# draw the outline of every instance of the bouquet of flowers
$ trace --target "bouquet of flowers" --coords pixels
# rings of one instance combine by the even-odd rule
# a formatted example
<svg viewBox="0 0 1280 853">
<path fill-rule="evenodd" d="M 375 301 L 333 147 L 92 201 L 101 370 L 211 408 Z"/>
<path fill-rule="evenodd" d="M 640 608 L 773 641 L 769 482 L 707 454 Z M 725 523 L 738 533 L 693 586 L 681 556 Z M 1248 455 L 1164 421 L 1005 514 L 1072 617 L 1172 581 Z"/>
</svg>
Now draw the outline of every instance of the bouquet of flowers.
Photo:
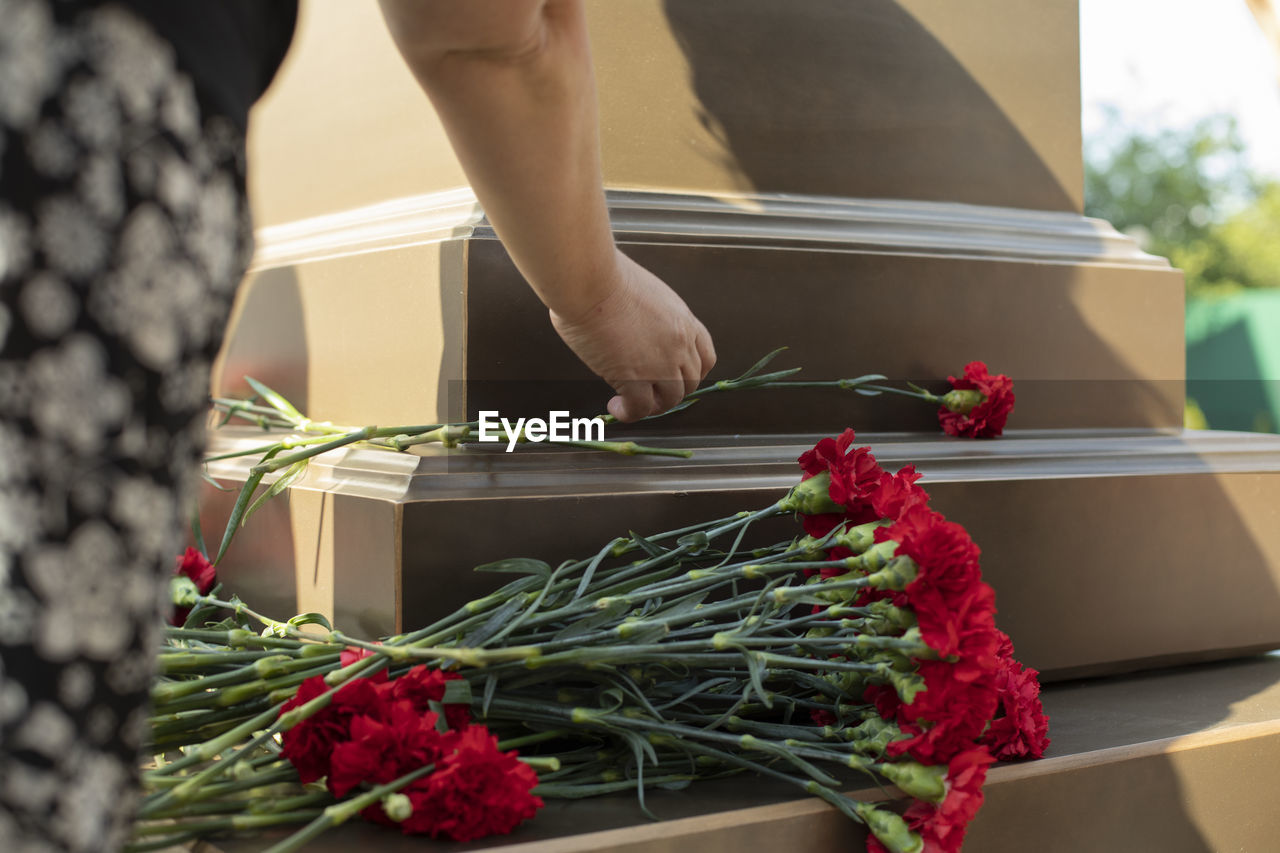
<svg viewBox="0 0 1280 853">
<path fill-rule="evenodd" d="M 288 851 L 356 815 L 410 832 L 462 841 L 508 831 L 535 814 L 545 798 L 589 796 L 625 790 L 671 788 L 730 773 L 754 772 L 796 785 L 869 827 L 869 851 L 956 851 L 979 805 L 987 767 L 995 760 L 1040 757 L 1049 741 L 1035 672 L 1016 662 L 1010 641 L 994 624 L 994 593 L 981 579 L 978 549 L 961 526 L 933 511 L 912 467 L 885 472 L 850 429 L 800 456 L 801 480 L 784 498 L 769 506 L 660 533 L 617 536 L 589 555 L 553 567 L 532 557 L 504 560 L 478 569 L 517 575 L 509 584 L 419 630 L 373 643 L 349 637 L 314 613 L 279 622 L 197 586 L 198 552 L 175 582 L 175 603 L 191 609 L 182 626 L 168 629 L 152 719 L 153 764 L 132 848 L 139 851 L 224 832 L 303 823 L 303 827 L 270 850 Z M 953 383 L 956 434 L 977 436 L 1007 416 L 1013 395 L 982 369 Z M 897 787 L 910 803 L 902 811 L 843 796 L 850 772 Z M 744 547 L 750 528 L 767 518 L 797 516 L 804 533 L 764 547 Z"/>
</svg>

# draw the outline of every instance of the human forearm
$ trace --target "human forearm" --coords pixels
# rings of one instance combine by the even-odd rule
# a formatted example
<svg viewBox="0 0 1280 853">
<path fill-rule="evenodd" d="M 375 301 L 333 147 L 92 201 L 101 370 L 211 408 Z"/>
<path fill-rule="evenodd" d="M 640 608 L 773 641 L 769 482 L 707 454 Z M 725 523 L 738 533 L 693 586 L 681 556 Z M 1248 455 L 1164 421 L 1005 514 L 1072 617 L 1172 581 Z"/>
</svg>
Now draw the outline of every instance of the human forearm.
<svg viewBox="0 0 1280 853">
<path fill-rule="evenodd" d="M 383 9 L 398 47 L 437 110 L 489 220 L 541 300 L 557 315 L 575 319 L 606 298 L 617 284 L 618 264 L 601 185 L 595 92 L 585 20 L 580 0 L 447 0 L 382 0 Z"/>
</svg>

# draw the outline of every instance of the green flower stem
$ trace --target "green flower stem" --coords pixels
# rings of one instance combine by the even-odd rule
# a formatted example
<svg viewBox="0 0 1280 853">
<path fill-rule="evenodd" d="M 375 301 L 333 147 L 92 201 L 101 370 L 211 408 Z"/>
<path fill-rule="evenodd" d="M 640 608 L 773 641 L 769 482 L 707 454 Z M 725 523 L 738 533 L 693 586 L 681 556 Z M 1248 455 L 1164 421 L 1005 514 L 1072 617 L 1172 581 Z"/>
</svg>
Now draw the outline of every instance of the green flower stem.
<svg viewBox="0 0 1280 853">
<path fill-rule="evenodd" d="M 218 710 L 205 710 L 164 715 L 151 718 L 151 728 L 154 736 L 159 737 L 169 736 L 212 726 L 228 724 L 236 724 L 244 719 L 262 712 L 272 703 L 261 700 L 237 707 Z"/>
<path fill-rule="evenodd" d="M 647 736 L 650 743 L 656 746 L 664 746 L 682 751 L 694 752 L 712 758 L 721 763 L 762 775 L 776 778 L 801 787 L 806 787 L 815 782 L 779 771 L 768 765 L 753 761 L 740 755 L 724 751 L 705 743 L 661 734 L 654 733 Z"/>
<path fill-rule="evenodd" d="M 735 715 L 729 717 L 725 723 L 729 731 L 747 733 L 764 736 L 773 739 L 777 738 L 820 743 L 824 741 L 822 730 L 810 725 L 806 726 L 790 724 L 772 723 L 748 720 Z"/>
<path fill-rule="evenodd" d="M 255 813 L 265 813 L 286 812 L 315 806 L 332 804 L 335 800 L 333 796 L 327 791 L 317 791 L 284 798 L 275 801 L 254 799 L 250 807 L 251 811 Z"/>
<path fill-rule="evenodd" d="M 907 637 L 864 635 L 819 637 L 808 638 L 804 637 L 746 637 L 726 633 L 715 636 L 712 644 L 717 648 L 776 648 L 799 647 L 829 654 L 832 649 L 893 649 L 912 656 L 937 655 L 932 648 L 918 639 Z M 699 646 L 706 647 L 701 642 Z"/>
<path fill-rule="evenodd" d="M 186 834 L 196 838 L 217 833 L 242 831 L 307 821 L 323 814 L 321 809 L 308 809 L 290 812 L 261 815 L 250 814 L 203 820 L 177 822 L 166 825 L 155 825 L 145 824 L 134 829 L 136 835 L 154 834 L 180 829 Z"/>
<path fill-rule="evenodd" d="M 249 719 L 224 734 L 193 747 L 180 758 L 145 774 L 144 778 L 159 776 L 170 776 L 211 760 L 233 746 L 244 738 L 270 724 L 276 715 L 280 706 L 276 705 Z"/>
<path fill-rule="evenodd" d="M 339 661 L 339 653 L 315 658 L 291 658 L 281 655 L 264 656 L 248 666 L 225 672 L 184 681 L 168 681 L 153 686 L 150 697 L 154 706 L 162 706 L 175 700 L 205 691 L 273 675 L 282 675 Z"/>
<path fill-rule="evenodd" d="M 444 659 L 456 661 L 466 666 L 481 666 L 515 660 L 524 660 L 534 653 L 532 649 L 514 646 L 491 650 L 453 647 L 414 647 L 391 644 L 379 644 L 350 637 L 338 631 L 330 631 L 324 635 L 312 634 L 290 624 L 278 621 L 257 612 L 240 601 L 224 601 L 206 596 L 197 596 L 197 603 L 229 609 L 258 621 L 273 630 L 292 638 L 324 644 L 360 648 L 391 661 L 426 660 Z M 261 691 L 244 684 L 236 695 L 252 695 Z M 308 670 L 308 675 L 317 674 Z"/>
<path fill-rule="evenodd" d="M 327 807 L 304 828 L 263 852 L 264 853 L 292 853 L 325 831 L 342 824 L 365 808 L 376 803 L 388 794 L 398 791 L 434 770 L 436 765 L 430 764 L 404 775 L 389 783 L 375 787 L 366 792 Z"/>
<path fill-rule="evenodd" d="M 579 441 L 568 440 L 550 442 L 556 444 L 613 453 L 626 456 L 645 455 L 684 458 L 691 458 L 694 454 L 692 450 L 675 448 L 663 448 L 637 444 L 633 441 Z"/>
<path fill-rule="evenodd" d="M 430 443 L 438 443 L 447 448 L 455 447 L 470 435 L 471 426 L 464 424 L 458 425 L 446 425 L 416 433 L 401 431 L 389 436 L 375 438 L 371 443 L 376 446 L 382 446 L 399 451 L 403 451 L 412 446 Z"/>
<path fill-rule="evenodd" d="M 177 834 L 142 842 L 134 842 L 126 843 L 122 849 L 122 853 L 148 853 L 152 851 L 165 851 L 201 839 L 203 833 L 195 832 L 181 832 Z"/>
<path fill-rule="evenodd" d="M 152 820 L 180 819 L 185 817 L 204 816 L 215 814 L 230 814 L 246 812 L 253 814 L 269 814 L 287 812 L 333 803 L 334 799 L 327 791 L 317 791 L 273 800 L 256 797 L 188 803 L 170 811 L 154 815 Z"/>
<path fill-rule="evenodd" d="M 449 639 L 483 623 L 488 617 L 489 612 L 505 604 L 513 596 L 511 590 L 521 581 L 516 581 L 491 594 L 467 603 L 453 613 L 427 627 L 399 637 L 394 641 L 396 645 L 430 646 Z M 549 585 L 545 588 L 548 595 L 554 595 L 576 585 L 578 581 L 573 577 L 573 573 L 586 567 L 592 560 L 581 560 L 566 567 L 561 574 L 561 580 Z M 571 606 L 555 612 L 561 616 L 567 616 L 577 611 Z M 621 569 L 606 569 L 599 572 L 600 577 L 610 577 Z M 556 620 L 539 618 L 535 625 L 547 624 Z M 536 596 L 529 594 L 531 601 Z"/>
<path fill-rule="evenodd" d="M 176 640 L 189 640 L 240 648 L 247 646 L 257 646 L 264 649 L 290 650 L 299 648 L 299 643 L 293 640 L 276 637 L 258 635 L 243 629 L 215 630 L 165 627 L 165 637 Z M 205 602 L 215 602 L 233 609 L 238 606 L 200 595 L 197 606 Z M 199 650 L 193 649 L 187 653 L 194 655 L 200 654 Z M 217 652 L 220 659 L 223 652 Z"/>
<path fill-rule="evenodd" d="M 168 767 L 174 766 L 189 758 L 198 757 L 197 763 L 205 763 L 204 767 L 186 779 L 177 786 L 146 798 L 137 813 L 140 818 L 147 818 L 157 812 L 172 808 L 180 803 L 196 800 L 200 789 L 219 776 L 232 771 L 256 750 L 282 730 L 279 719 L 272 723 L 269 718 L 278 712 L 274 706 L 271 710 L 247 722 L 241 727 L 244 731 L 232 740 L 233 731 L 191 749 L 184 758 Z M 216 761 L 210 759 L 229 749 L 225 742 L 236 743 L 255 731 L 259 732 L 247 744 Z M 331 691 L 316 699 L 331 696 Z"/>
<path fill-rule="evenodd" d="M 221 735 L 235 727 L 246 715 L 240 714 L 235 719 L 220 723 L 213 723 L 182 731 L 169 731 L 163 735 L 153 732 L 152 739 L 148 746 L 149 751 L 154 754 L 171 751 L 191 746 Z"/>
<path fill-rule="evenodd" d="M 260 773 L 250 773 L 227 782 L 206 785 L 184 802 L 189 803 L 202 802 L 242 791 L 246 791 L 287 782 L 298 783 L 297 771 L 288 763 L 282 768 Z"/>
<path fill-rule="evenodd" d="M 170 832 L 175 828 L 172 821 L 186 818 L 205 817 L 212 815 L 225 815 L 241 813 L 248 811 L 253 801 L 248 798 L 243 799 L 193 803 L 189 803 L 164 813 L 154 815 L 150 820 L 162 822 L 153 825 L 145 822 L 140 822 L 134 826 L 134 836 L 161 834 L 162 830 Z"/>
<path fill-rule="evenodd" d="M 264 474 L 273 472 L 329 451 L 343 447 L 372 437 L 377 431 L 377 427 L 370 426 L 322 443 L 264 461 L 254 466 L 250 470 L 251 474 L 260 476 Z"/>
<path fill-rule="evenodd" d="M 504 751 L 521 748 L 567 737 L 572 737 L 575 733 L 572 729 L 560 728 L 502 740 L 498 744 L 499 750 Z"/>
<path fill-rule="evenodd" d="M 212 462 L 235 458 L 264 454 L 277 449 L 286 450 L 326 443 L 333 440 L 331 430 L 322 434 L 308 437 L 287 437 L 273 443 L 207 457 L 202 460 L 206 464 Z"/>
<path fill-rule="evenodd" d="M 681 545 L 663 554 L 611 572 L 597 572 L 603 587 L 591 592 L 594 599 L 646 589 L 645 585 L 638 588 L 628 586 L 628 582 L 639 576 L 652 577 L 654 569 L 672 563 L 693 552 L 693 546 Z M 705 531 L 708 541 L 737 530 L 758 520 L 778 515 L 782 512 L 780 502 L 755 512 L 733 516 L 717 526 Z M 575 602 L 556 610 L 548 611 L 526 621 L 526 627 L 535 627 L 559 621 L 580 611 L 581 603 Z M 570 578 L 565 580 L 559 589 L 566 589 L 574 584 Z"/>
<path fill-rule="evenodd" d="M 635 790 L 639 781 L 632 779 L 614 781 L 591 783 L 541 783 L 530 792 L 535 795 L 546 798 L 573 799 L 590 797 L 612 793 Z M 686 773 L 644 777 L 643 784 L 647 787 L 659 786 L 673 783 L 698 780 L 699 776 Z"/>
<path fill-rule="evenodd" d="M 573 648 L 592 645 L 599 642 L 614 641 L 645 632 L 651 629 L 656 630 L 690 622 L 697 622 L 748 609 L 759 596 L 758 590 L 726 600 L 679 613 L 665 615 L 660 611 L 652 616 L 627 621 L 620 625 L 559 640 L 552 639 L 537 644 L 544 655 L 562 648 Z M 714 633 L 723 629 L 723 625 L 713 623 L 703 627 L 687 629 L 691 632 L 702 633 Z M 676 638 L 679 632 L 671 631 L 666 635 L 668 640 Z M 764 630 L 768 623 L 761 623 L 759 630 Z M 528 642 L 534 642 L 534 637 L 530 637 Z"/>
</svg>

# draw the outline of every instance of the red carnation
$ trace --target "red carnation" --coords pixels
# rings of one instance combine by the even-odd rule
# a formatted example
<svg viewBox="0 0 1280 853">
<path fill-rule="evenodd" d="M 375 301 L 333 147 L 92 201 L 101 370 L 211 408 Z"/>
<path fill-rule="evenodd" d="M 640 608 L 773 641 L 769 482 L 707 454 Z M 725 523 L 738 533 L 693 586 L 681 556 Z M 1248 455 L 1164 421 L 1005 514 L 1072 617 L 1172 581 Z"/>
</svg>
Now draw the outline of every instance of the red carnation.
<svg viewBox="0 0 1280 853">
<path fill-rule="evenodd" d="M 364 715 L 353 717 L 350 727 L 350 740 L 339 744 L 333 749 L 328 786 L 333 795 L 340 797 L 362 783 L 385 784 L 417 768 L 436 763 L 453 749 L 457 736 L 453 731 L 443 735 L 436 727 L 438 716 L 434 713 L 420 713 L 407 701 L 397 701 L 381 709 L 381 719 Z"/>
<path fill-rule="evenodd" d="M 920 834 L 924 842 L 923 853 L 959 853 L 968 825 L 981 807 L 984 797 L 982 789 L 988 767 L 994 760 L 985 748 L 977 747 L 955 756 L 949 764 L 947 779 L 947 795 L 940 805 L 917 800 L 905 811 L 903 816 L 912 830 Z M 888 853 L 873 835 L 868 840 L 868 853 Z"/>
<path fill-rule="evenodd" d="M 383 690 L 396 700 L 408 700 L 419 713 L 430 713 L 432 702 L 442 704 L 448 726 L 455 729 L 465 728 L 470 721 L 470 709 L 466 703 L 443 704 L 447 681 L 462 680 L 460 675 L 454 672 L 443 672 L 420 664 L 389 683 Z"/>
<path fill-rule="evenodd" d="M 544 802 L 529 791 L 538 784 L 537 773 L 517 759 L 515 752 L 504 753 L 498 750 L 497 741 L 484 726 L 472 725 L 459 734 L 456 751 L 442 760 L 437 770 L 403 790 L 410 800 L 414 812 L 399 825 L 405 834 L 427 834 L 434 838 L 444 837 L 458 841 L 468 841 L 491 835 L 508 833 L 523 821 L 532 817 Z M 361 812 L 367 818 L 386 825 L 392 823 L 378 804 Z"/>
<path fill-rule="evenodd" d="M 214 567 L 200 551 L 193 547 L 188 547 L 184 553 L 176 558 L 174 574 L 187 577 L 194 583 L 201 595 L 207 595 L 214 585 L 216 580 Z M 191 611 L 191 607 L 175 607 L 174 612 L 170 619 L 171 624 L 180 627 L 184 625 Z"/>
<path fill-rule="evenodd" d="M 919 663 L 918 671 L 925 681 L 926 689 L 916 695 L 912 703 L 899 705 L 896 709 L 897 722 L 908 738 L 890 743 L 886 751 L 895 757 L 908 753 L 920 763 L 932 765 L 948 762 L 956 754 L 972 747 L 996 711 L 998 701 L 992 675 L 970 680 L 961 680 L 957 665 L 937 661 L 924 661 Z M 881 698 L 877 704 L 892 704 L 886 699 Z"/>
<path fill-rule="evenodd" d="M 989 747 L 997 760 L 1040 758 L 1049 744 L 1048 731 L 1048 720 L 1040 700 L 1040 688 L 1037 671 L 1024 666 L 1012 657 L 1012 645 L 1003 633 L 1002 651 L 1007 647 L 1009 653 L 1000 655 L 994 677 L 994 684 L 1002 716 L 992 722 L 980 741 Z"/>
<path fill-rule="evenodd" d="M 282 738 L 282 755 L 294 765 L 303 783 L 309 783 L 329 775 L 331 755 L 337 745 L 350 739 L 351 720 L 356 716 L 376 714 L 379 698 L 375 687 L 368 679 L 356 678 L 346 683 L 335 692 L 330 704 L 283 733 Z M 281 715 L 319 696 L 329 689 L 322 676 L 312 676 L 301 684 L 295 697 L 281 706 Z"/>
<path fill-rule="evenodd" d="M 979 550 L 962 526 L 923 506 L 915 506 L 905 512 L 892 526 L 876 530 L 876 541 L 892 540 L 898 542 L 897 553 L 911 558 L 918 566 L 918 576 L 906 587 L 904 601 L 896 603 L 910 607 L 916 612 L 923 640 L 942 657 L 961 656 L 960 664 L 969 672 L 974 664 L 985 669 L 993 666 L 997 642 L 993 620 L 994 592 L 980 579 Z"/>
<path fill-rule="evenodd" d="M 929 498 L 928 493 L 915 483 L 921 476 L 912 465 L 906 465 L 895 474 L 882 471 L 878 486 L 871 494 L 870 498 L 873 509 L 878 517 L 895 521 L 912 508 L 927 505 Z"/>
<path fill-rule="evenodd" d="M 856 435 L 852 429 L 847 429 L 837 438 L 823 438 L 810 450 L 801 455 L 798 461 L 804 472 L 802 482 L 822 473 L 830 473 L 829 496 L 833 503 L 845 508 L 845 512 L 801 516 L 802 523 L 808 535 L 818 538 L 826 535 L 844 520 L 858 525 L 878 518 L 869 501 L 870 494 L 879 487 L 882 469 L 871 454 L 869 447 L 851 448 Z"/>
<path fill-rule="evenodd" d="M 985 362 L 975 361 L 966 365 L 963 378 L 948 377 L 954 391 L 978 391 L 983 398 L 974 405 L 970 395 L 946 395 L 938 414 L 941 426 L 946 433 L 953 436 L 978 438 L 995 437 L 1001 435 L 1008 417 L 1014 408 L 1015 398 L 1012 380 L 1004 374 L 990 376 Z"/>
<path fill-rule="evenodd" d="M 340 668 L 344 668 L 358 661 L 373 655 L 374 651 L 360 647 L 350 646 L 343 649 L 340 655 L 339 662 Z M 385 683 L 388 679 L 387 671 L 384 667 L 371 675 L 363 675 L 360 677 L 367 678 L 376 683 Z M 380 644 L 379 640 L 374 643 Z"/>
</svg>

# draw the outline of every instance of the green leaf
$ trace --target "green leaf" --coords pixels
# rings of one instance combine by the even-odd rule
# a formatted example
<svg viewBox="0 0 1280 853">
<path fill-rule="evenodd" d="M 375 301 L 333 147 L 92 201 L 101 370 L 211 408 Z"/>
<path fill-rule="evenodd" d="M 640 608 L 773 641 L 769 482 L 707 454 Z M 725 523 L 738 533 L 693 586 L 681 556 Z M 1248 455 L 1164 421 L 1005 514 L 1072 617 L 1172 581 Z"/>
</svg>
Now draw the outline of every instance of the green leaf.
<svg viewBox="0 0 1280 853">
<path fill-rule="evenodd" d="M 473 698 L 471 685 L 466 679 L 453 679 L 445 682 L 445 690 L 441 701 L 447 704 L 472 704 Z"/>
<path fill-rule="evenodd" d="M 677 545 L 686 548 L 688 553 L 695 556 L 702 553 L 709 545 L 710 540 L 704 531 L 697 531 L 692 533 L 684 535 L 677 539 Z"/>
<path fill-rule="evenodd" d="M 201 474 L 202 479 L 220 491 L 229 492 L 233 490 L 229 487 L 223 486 L 206 471 L 202 469 Z"/>
<path fill-rule="evenodd" d="M 709 589 L 694 592 L 675 600 L 670 606 L 662 609 L 659 614 L 665 618 L 670 618 L 696 610 L 703 602 L 710 593 Z"/>
<path fill-rule="evenodd" d="M 203 556 L 208 560 L 208 553 L 201 528 L 199 510 L 197 510 L 192 517 L 191 525 L 194 542 L 196 547 Z"/>
<path fill-rule="evenodd" d="M 270 405 L 279 411 L 292 421 L 300 421 L 305 420 L 305 416 L 299 411 L 281 395 L 255 379 L 245 376 L 245 380 L 253 389 L 259 395 Z"/>
<path fill-rule="evenodd" d="M 322 613 L 316 612 L 309 612 L 300 614 L 294 616 L 288 620 L 288 624 L 297 627 L 309 624 L 316 624 L 321 626 L 328 631 L 332 631 L 333 627 L 327 618 Z"/>
<path fill-rule="evenodd" d="M 550 577 L 552 571 L 550 565 L 543 561 L 530 558 L 509 558 L 474 567 L 473 571 L 495 573 L 506 573 L 534 575 L 545 580 Z"/>
<path fill-rule="evenodd" d="M 228 519 L 222 540 L 216 556 L 213 562 L 215 566 L 220 562 L 244 518 L 246 510 L 254 492 L 260 484 L 263 474 L 251 474 L 244 484 Z"/>
<path fill-rule="evenodd" d="M 763 686 L 765 666 L 757 654 L 744 650 L 744 657 L 748 667 L 751 684 L 763 704 L 768 708 L 772 708 L 773 704 L 771 699 L 766 692 Z"/>
<path fill-rule="evenodd" d="M 524 605 L 523 599 L 517 597 L 508 601 L 492 613 L 488 619 L 479 627 L 461 639 L 459 645 L 465 648 L 473 648 L 481 646 L 491 638 L 498 634 Z"/>
<path fill-rule="evenodd" d="M 491 674 L 486 677 L 484 687 L 482 698 L 482 707 L 481 714 L 484 718 L 488 716 L 490 704 L 495 694 L 498 682 L 497 676 Z M 446 682 L 446 691 L 448 685 L 455 682 Z"/>
<path fill-rule="evenodd" d="M 641 419 L 641 421 L 651 420 L 670 415 L 685 410 L 700 401 L 696 398 L 684 400 L 672 408 L 646 417 Z"/>
<path fill-rule="evenodd" d="M 444 705 L 434 700 L 428 700 L 428 706 L 429 710 L 437 715 L 436 724 L 436 729 L 439 734 L 446 734 L 449 730 L 448 722 L 446 717 Z"/>
<path fill-rule="evenodd" d="M 651 542 L 633 531 L 629 531 L 630 538 L 644 551 L 651 557 L 659 557 L 669 552 L 668 551 Z"/>
<path fill-rule="evenodd" d="M 746 371 L 732 381 L 736 382 L 742 380 L 747 379 L 753 376 L 770 364 L 777 356 L 789 348 L 785 346 L 782 346 L 767 354 L 753 365 Z"/>
<path fill-rule="evenodd" d="M 740 382 L 735 381 L 734 388 L 749 388 L 756 387 L 791 377 L 801 372 L 802 368 L 794 368 L 786 370 L 763 374 L 749 378 Z"/>
<path fill-rule="evenodd" d="M 575 599 L 583 596 L 588 588 L 596 570 L 605 558 L 611 554 L 614 548 L 624 540 L 620 537 L 616 537 L 599 551 L 587 566 L 574 594 Z"/>
<path fill-rule="evenodd" d="M 840 380 L 840 382 L 845 383 L 850 387 L 871 382 L 888 381 L 888 377 L 881 374 L 866 374 L 857 377 Z"/>
<path fill-rule="evenodd" d="M 607 606 L 587 616 L 572 623 L 561 630 L 552 638 L 555 640 L 561 640 L 584 634 L 615 620 L 630 609 L 629 603 L 623 599 L 612 599 Z"/>
<path fill-rule="evenodd" d="M 302 459 L 292 465 L 248 508 L 241 523 L 247 522 L 248 518 L 267 501 L 283 492 L 304 474 L 310 459 Z"/>
</svg>

